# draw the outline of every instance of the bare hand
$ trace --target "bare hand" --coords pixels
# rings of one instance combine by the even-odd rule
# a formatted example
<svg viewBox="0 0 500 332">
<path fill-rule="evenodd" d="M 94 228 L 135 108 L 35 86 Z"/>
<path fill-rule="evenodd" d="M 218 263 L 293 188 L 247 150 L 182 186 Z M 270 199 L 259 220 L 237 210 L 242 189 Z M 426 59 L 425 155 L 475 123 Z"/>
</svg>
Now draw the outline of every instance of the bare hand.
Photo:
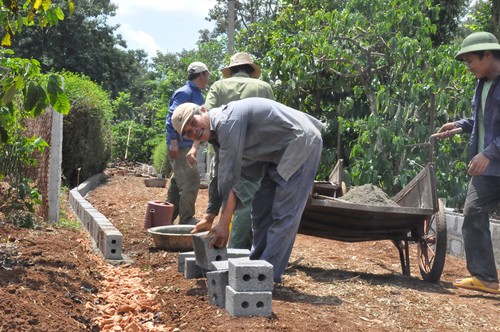
<svg viewBox="0 0 500 332">
<path fill-rule="evenodd" d="M 445 124 L 439 129 L 437 134 L 432 135 L 432 137 L 437 138 L 447 138 L 452 136 L 455 134 L 454 133 L 450 131 L 456 128 L 457 128 L 454 122 L 450 122 Z"/>
<path fill-rule="evenodd" d="M 218 224 L 212 228 L 207 235 L 207 237 L 213 237 L 212 241 L 211 241 L 210 245 L 215 248 L 223 248 L 227 245 L 229 237 L 229 232 L 228 228 L 220 224 Z"/>
<path fill-rule="evenodd" d="M 194 229 L 190 232 L 193 234 L 206 231 L 209 231 L 212 227 L 216 215 L 212 213 L 205 213 L 202 220 L 201 220 L 196 224 Z"/>
<path fill-rule="evenodd" d="M 170 143 L 169 149 L 168 154 L 169 152 L 169 158 L 172 160 L 174 160 L 178 158 L 179 156 L 179 151 L 178 144 L 177 140 L 172 140 Z"/>
<path fill-rule="evenodd" d="M 193 165 L 197 164 L 197 160 L 196 155 L 197 157 L 197 148 L 196 148 L 193 146 L 186 155 L 186 158 L 189 164 Z"/>
<path fill-rule="evenodd" d="M 490 160 L 483 155 L 485 154 L 480 153 L 478 154 L 472 158 L 468 165 L 468 169 L 467 171 L 471 176 L 475 176 L 482 175 L 486 169 L 489 164 Z"/>
</svg>

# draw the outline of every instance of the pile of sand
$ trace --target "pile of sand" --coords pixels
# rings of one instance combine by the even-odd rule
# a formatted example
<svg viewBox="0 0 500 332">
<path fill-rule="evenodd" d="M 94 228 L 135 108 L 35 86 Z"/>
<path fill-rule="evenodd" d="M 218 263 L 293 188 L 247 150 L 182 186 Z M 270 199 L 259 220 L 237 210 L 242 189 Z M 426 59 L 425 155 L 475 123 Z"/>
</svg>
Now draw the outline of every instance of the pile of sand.
<svg viewBox="0 0 500 332">
<path fill-rule="evenodd" d="M 366 185 L 350 187 L 352 188 L 344 195 L 340 199 L 353 203 L 359 204 L 381 206 L 392 206 L 397 207 L 399 205 L 387 196 L 381 189 L 377 187 L 372 184 L 366 184 Z"/>
</svg>

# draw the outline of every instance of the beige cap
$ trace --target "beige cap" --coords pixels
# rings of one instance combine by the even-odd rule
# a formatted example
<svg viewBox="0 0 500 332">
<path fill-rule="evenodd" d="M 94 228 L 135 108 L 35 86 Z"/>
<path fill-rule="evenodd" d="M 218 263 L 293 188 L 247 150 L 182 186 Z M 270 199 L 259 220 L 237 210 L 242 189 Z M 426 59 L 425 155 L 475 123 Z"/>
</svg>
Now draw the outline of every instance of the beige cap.
<svg viewBox="0 0 500 332">
<path fill-rule="evenodd" d="M 250 77 L 254 78 L 258 78 L 261 74 L 261 69 L 258 65 L 254 64 L 251 55 L 247 53 L 241 52 L 237 53 L 235 53 L 231 58 L 229 66 L 226 67 L 221 69 L 221 70 L 223 74 L 226 78 L 231 76 L 231 68 L 234 67 L 247 64 L 251 66 L 254 70 L 250 75 Z"/>
<path fill-rule="evenodd" d="M 207 66 L 204 63 L 200 62 L 194 62 L 190 64 L 188 68 L 188 73 L 191 74 L 201 73 L 208 70 Z"/>
<path fill-rule="evenodd" d="M 193 115 L 194 109 L 200 105 L 192 103 L 184 103 L 178 106 L 177 106 L 172 115 L 172 124 L 175 130 L 182 136 L 183 129 L 188 121 Z"/>
</svg>

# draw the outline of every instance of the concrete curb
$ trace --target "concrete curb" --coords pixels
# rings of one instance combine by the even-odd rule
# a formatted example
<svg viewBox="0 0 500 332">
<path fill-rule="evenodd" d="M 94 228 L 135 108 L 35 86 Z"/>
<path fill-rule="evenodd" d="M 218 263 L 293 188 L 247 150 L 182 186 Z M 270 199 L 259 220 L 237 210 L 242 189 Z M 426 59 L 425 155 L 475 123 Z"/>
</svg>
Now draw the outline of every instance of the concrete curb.
<svg viewBox="0 0 500 332">
<path fill-rule="evenodd" d="M 462 233 L 463 215 L 455 212 L 451 209 L 446 209 L 447 233 L 448 238 L 447 241 L 447 253 L 453 256 L 465 259 L 464 247 Z M 495 255 L 495 261 L 497 269 L 500 269 L 500 220 L 490 219 L 490 228 L 492 239 L 494 255 Z"/>
<path fill-rule="evenodd" d="M 93 176 L 83 183 L 69 192 L 69 203 L 82 224 L 88 231 L 96 246 L 105 258 L 109 260 L 123 260 L 122 254 L 123 238 L 122 233 L 102 214 L 93 207 L 84 197 L 88 192 L 95 188 L 105 180 L 106 176 L 102 173 Z"/>
</svg>

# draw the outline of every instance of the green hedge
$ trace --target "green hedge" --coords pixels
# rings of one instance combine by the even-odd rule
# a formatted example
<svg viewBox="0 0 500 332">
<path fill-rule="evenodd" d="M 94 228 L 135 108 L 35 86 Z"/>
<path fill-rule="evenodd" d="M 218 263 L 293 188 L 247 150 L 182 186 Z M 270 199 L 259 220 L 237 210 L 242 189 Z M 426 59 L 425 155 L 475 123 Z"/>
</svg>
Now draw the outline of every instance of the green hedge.
<svg viewBox="0 0 500 332">
<path fill-rule="evenodd" d="M 64 72 L 63 76 L 65 80 L 64 87 L 71 104 L 70 113 L 64 117 L 63 134 L 63 157 L 62 164 L 63 174 L 69 185 L 73 186 L 93 175 L 103 172 L 110 160 L 112 138 L 110 121 L 112 113 L 112 107 L 107 93 L 98 85 L 83 75 Z"/>
</svg>

